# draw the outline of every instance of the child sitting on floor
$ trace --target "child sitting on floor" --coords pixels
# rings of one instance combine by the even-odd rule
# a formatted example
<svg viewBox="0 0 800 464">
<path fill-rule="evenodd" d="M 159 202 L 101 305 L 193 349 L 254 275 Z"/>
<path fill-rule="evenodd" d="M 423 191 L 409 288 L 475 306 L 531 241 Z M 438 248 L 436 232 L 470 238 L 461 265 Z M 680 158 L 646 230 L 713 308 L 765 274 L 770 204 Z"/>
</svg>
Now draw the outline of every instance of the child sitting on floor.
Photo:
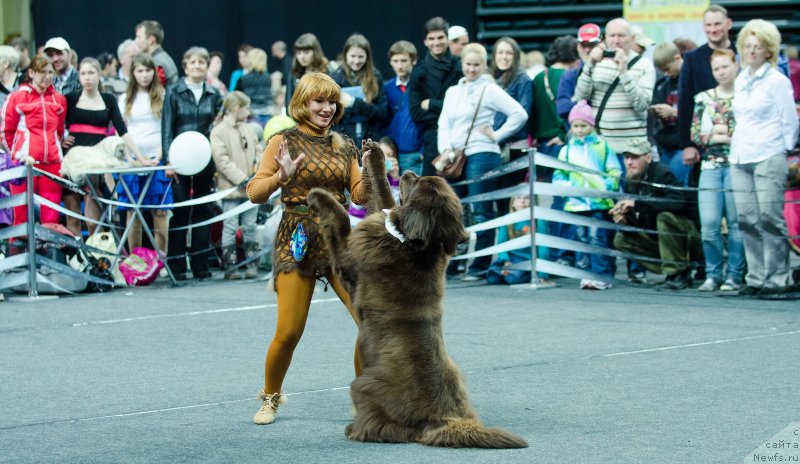
<svg viewBox="0 0 800 464">
<path fill-rule="evenodd" d="M 490 285 L 505 284 L 511 285 L 531 282 L 531 271 L 511 269 L 512 265 L 520 262 L 531 261 L 530 246 L 498 253 L 497 259 L 490 267 L 487 272 L 487 281 Z M 498 244 L 523 236 L 530 234 L 530 220 L 507 225 L 497 229 L 497 236 L 496 240 Z M 530 207 L 530 197 L 526 195 L 512 197 L 510 208 L 511 213 L 522 210 Z"/>
</svg>

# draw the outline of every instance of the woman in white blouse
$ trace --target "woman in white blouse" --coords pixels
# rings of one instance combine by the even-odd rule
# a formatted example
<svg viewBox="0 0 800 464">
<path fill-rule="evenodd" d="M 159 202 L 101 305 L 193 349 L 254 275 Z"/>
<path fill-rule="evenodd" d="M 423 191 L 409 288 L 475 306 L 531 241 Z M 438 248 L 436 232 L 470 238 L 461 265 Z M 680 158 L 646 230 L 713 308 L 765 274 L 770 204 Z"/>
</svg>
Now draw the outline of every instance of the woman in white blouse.
<svg viewBox="0 0 800 464">
<path fill-rule="evenodd" d="M 159 161 L 162 157 L 161 130 L 161 117 L 165 92 L 156 71 L 156 66 L 151 55 L 147 53 L 141 53 L 134 56 L 132 61 L 127 92 L 119 97 L 119 106 L 128 128 L 129 133 L 144 156 Z M 145 209 L 152 212 L 154 235 L 159 249 L 166 254 L 168 241 L 168 205 L 173 204 L 170 180 L 163 171 L 157 171 L 153 177 L 143 202 L 144 205 L 165 205 L 160 209 Z M 126 175 L 125 180 L 134 198 L 128 198 L 120 184 L 117 190 L 121 201 L 133 203 L 137 201 L 147 176 Z M 141 224 L 129 209 L 127 221 L 135 222 L 131 228 L 128 238 L 129 251 L 141 245 Z"/>
<path fill-rule="evenodd" d="M 784 188 L 788 172 L 786 155 L 795 145 L 798 134 L 798 122 L 790 81 L 776 67 L 781 39 L 780 33 L 772 23 L 759 19 L 748 21 L 740 33 L 737 44 L 744 68 L 736 79 L 733 106 L 736 128 L 732 136 L 730 153 L 731 177 L 740 230 L 743 238 L 748 269 L 745 286 L 739 293 L 745 297 L 783 292 L 789 283 L 789 251 L 786 236 L 786 224 L 783 214 Z"/>
<path fill-rule="evenodd" d="M 480 44 L 472 43 L 464 47 L 461 56 L 462 70 L 465 77 L 447 90 L 438 122 L 438 150 L 440 154 L 449 155 L 456 149 L 464 147 L 466 156 L 464 175 L 465 179 L 473 179 L 501 165 L 501 152 L 497 141 L 506 139 L 517 132 L 527 121 L 527 114 L 519 103 L 494 82 L 487 73 L 487 50 Z M 492 201 L 472 203 L 473 218 L 476 223 L 482 223 L 495 217 Z M 498 184 L 498 178 L 468 184 L 468 196 L 496 190 Z M 468 271 L 473 278 L 487 271 L 491 263 L 491 256 L 476 258 Z M 476 247 L 480 249 L 494 245 L 494 230 L 478 232 Z M 504 113 L 508 119 L 496 130 L 492 129 L 496 112 Z M 475 122 L 467 144 L 467 135 L 474 116 Z"/>
</svg>

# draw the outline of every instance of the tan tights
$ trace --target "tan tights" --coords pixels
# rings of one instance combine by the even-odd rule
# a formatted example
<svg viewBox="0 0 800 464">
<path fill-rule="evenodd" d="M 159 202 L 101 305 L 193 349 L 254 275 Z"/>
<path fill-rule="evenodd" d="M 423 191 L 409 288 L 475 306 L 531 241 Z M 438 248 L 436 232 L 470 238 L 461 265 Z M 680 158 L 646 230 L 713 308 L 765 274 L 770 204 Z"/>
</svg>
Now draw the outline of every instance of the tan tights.
<svg viewBox="0 0 800 464">
<path fill-rule="evenodd" d="M 165 255 L 167 252 L 169 219 L 167 210 L 160 210 L 152 209 L 153 221 L 153 234 L 156 241 L 156 245 Z M 127 216 L 127 220 L 130 225 L 130 229 L 128 237 L 128 247 L 129 251 L 141 246 L 142 242 L 142 227 L 141 222 L 138 218 L 132 211 L 128 211 Z"/>
<path fill-rule="evenodd" d="M 293 352 L 303 333 L 316 281 L 314 278 L 302 276 L 299 272 L 293 271 L 288 273 L 281 273 L 276 277 L 277 305 L 278 309 L 276 333 L 270 345 L 266 356 L 265 371 L 265 394 L 280 393 L 282 385 L 292 359 Z M 357 325 L 359 324 L 358 316 L 352 307 L 349 295 L 338 280 L 332 273 L 328 272 L 326 276 L 334 291 L 347 308 Z M 356 376 L 361 375 L 361 366 L 357 345 L 354 356 L 354 363 Z"/>
</svg>

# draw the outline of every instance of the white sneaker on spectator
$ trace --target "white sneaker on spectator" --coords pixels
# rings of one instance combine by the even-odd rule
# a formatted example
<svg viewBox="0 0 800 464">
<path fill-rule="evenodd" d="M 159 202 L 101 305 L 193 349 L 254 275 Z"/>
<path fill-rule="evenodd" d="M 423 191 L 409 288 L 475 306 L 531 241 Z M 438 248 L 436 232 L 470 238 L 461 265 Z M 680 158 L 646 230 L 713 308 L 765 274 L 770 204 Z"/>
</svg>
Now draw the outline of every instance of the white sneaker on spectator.
<svg viewBox="0 0 800 464">
<path fill-rule="evenodd" d="M 595 290 L 606 290 L 612 288 L 613 284 L 609 282 L 600 281 L 598 280 L 582 279 L 580 285 L 580 289 Z"/>
<path fill-rule="evenodd" d="M 741 289 L 741 284 L 738 283 L 732 279 L 726 279 L 726 281 L 721 285 L 719 289 L 722 291 L 737 291 Z"/>
<path fill-rule="evenodd" d="M 698 289 L 699 291 L 704 292 L 711 292 L 720 289 L 720 287 L 716 280 L 712 278 L 707 278 L 704 282 Z"/>
</svg>

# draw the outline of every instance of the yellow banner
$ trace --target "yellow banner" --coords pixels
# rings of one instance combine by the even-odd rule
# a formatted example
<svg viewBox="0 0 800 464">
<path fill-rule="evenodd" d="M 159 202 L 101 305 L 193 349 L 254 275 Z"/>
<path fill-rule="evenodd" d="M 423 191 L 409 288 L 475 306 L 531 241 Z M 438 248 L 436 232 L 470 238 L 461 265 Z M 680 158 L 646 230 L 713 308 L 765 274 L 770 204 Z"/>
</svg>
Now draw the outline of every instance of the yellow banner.
<svg viewBox="0 0 800 464">
<path fill-rule="evenodd" d="M 685 22 L 694 21 L 702 21 L 703 13 L 709 6 L 711 0 L 623 0 L 623 15 L 631 23 Z"/>
</svg>

